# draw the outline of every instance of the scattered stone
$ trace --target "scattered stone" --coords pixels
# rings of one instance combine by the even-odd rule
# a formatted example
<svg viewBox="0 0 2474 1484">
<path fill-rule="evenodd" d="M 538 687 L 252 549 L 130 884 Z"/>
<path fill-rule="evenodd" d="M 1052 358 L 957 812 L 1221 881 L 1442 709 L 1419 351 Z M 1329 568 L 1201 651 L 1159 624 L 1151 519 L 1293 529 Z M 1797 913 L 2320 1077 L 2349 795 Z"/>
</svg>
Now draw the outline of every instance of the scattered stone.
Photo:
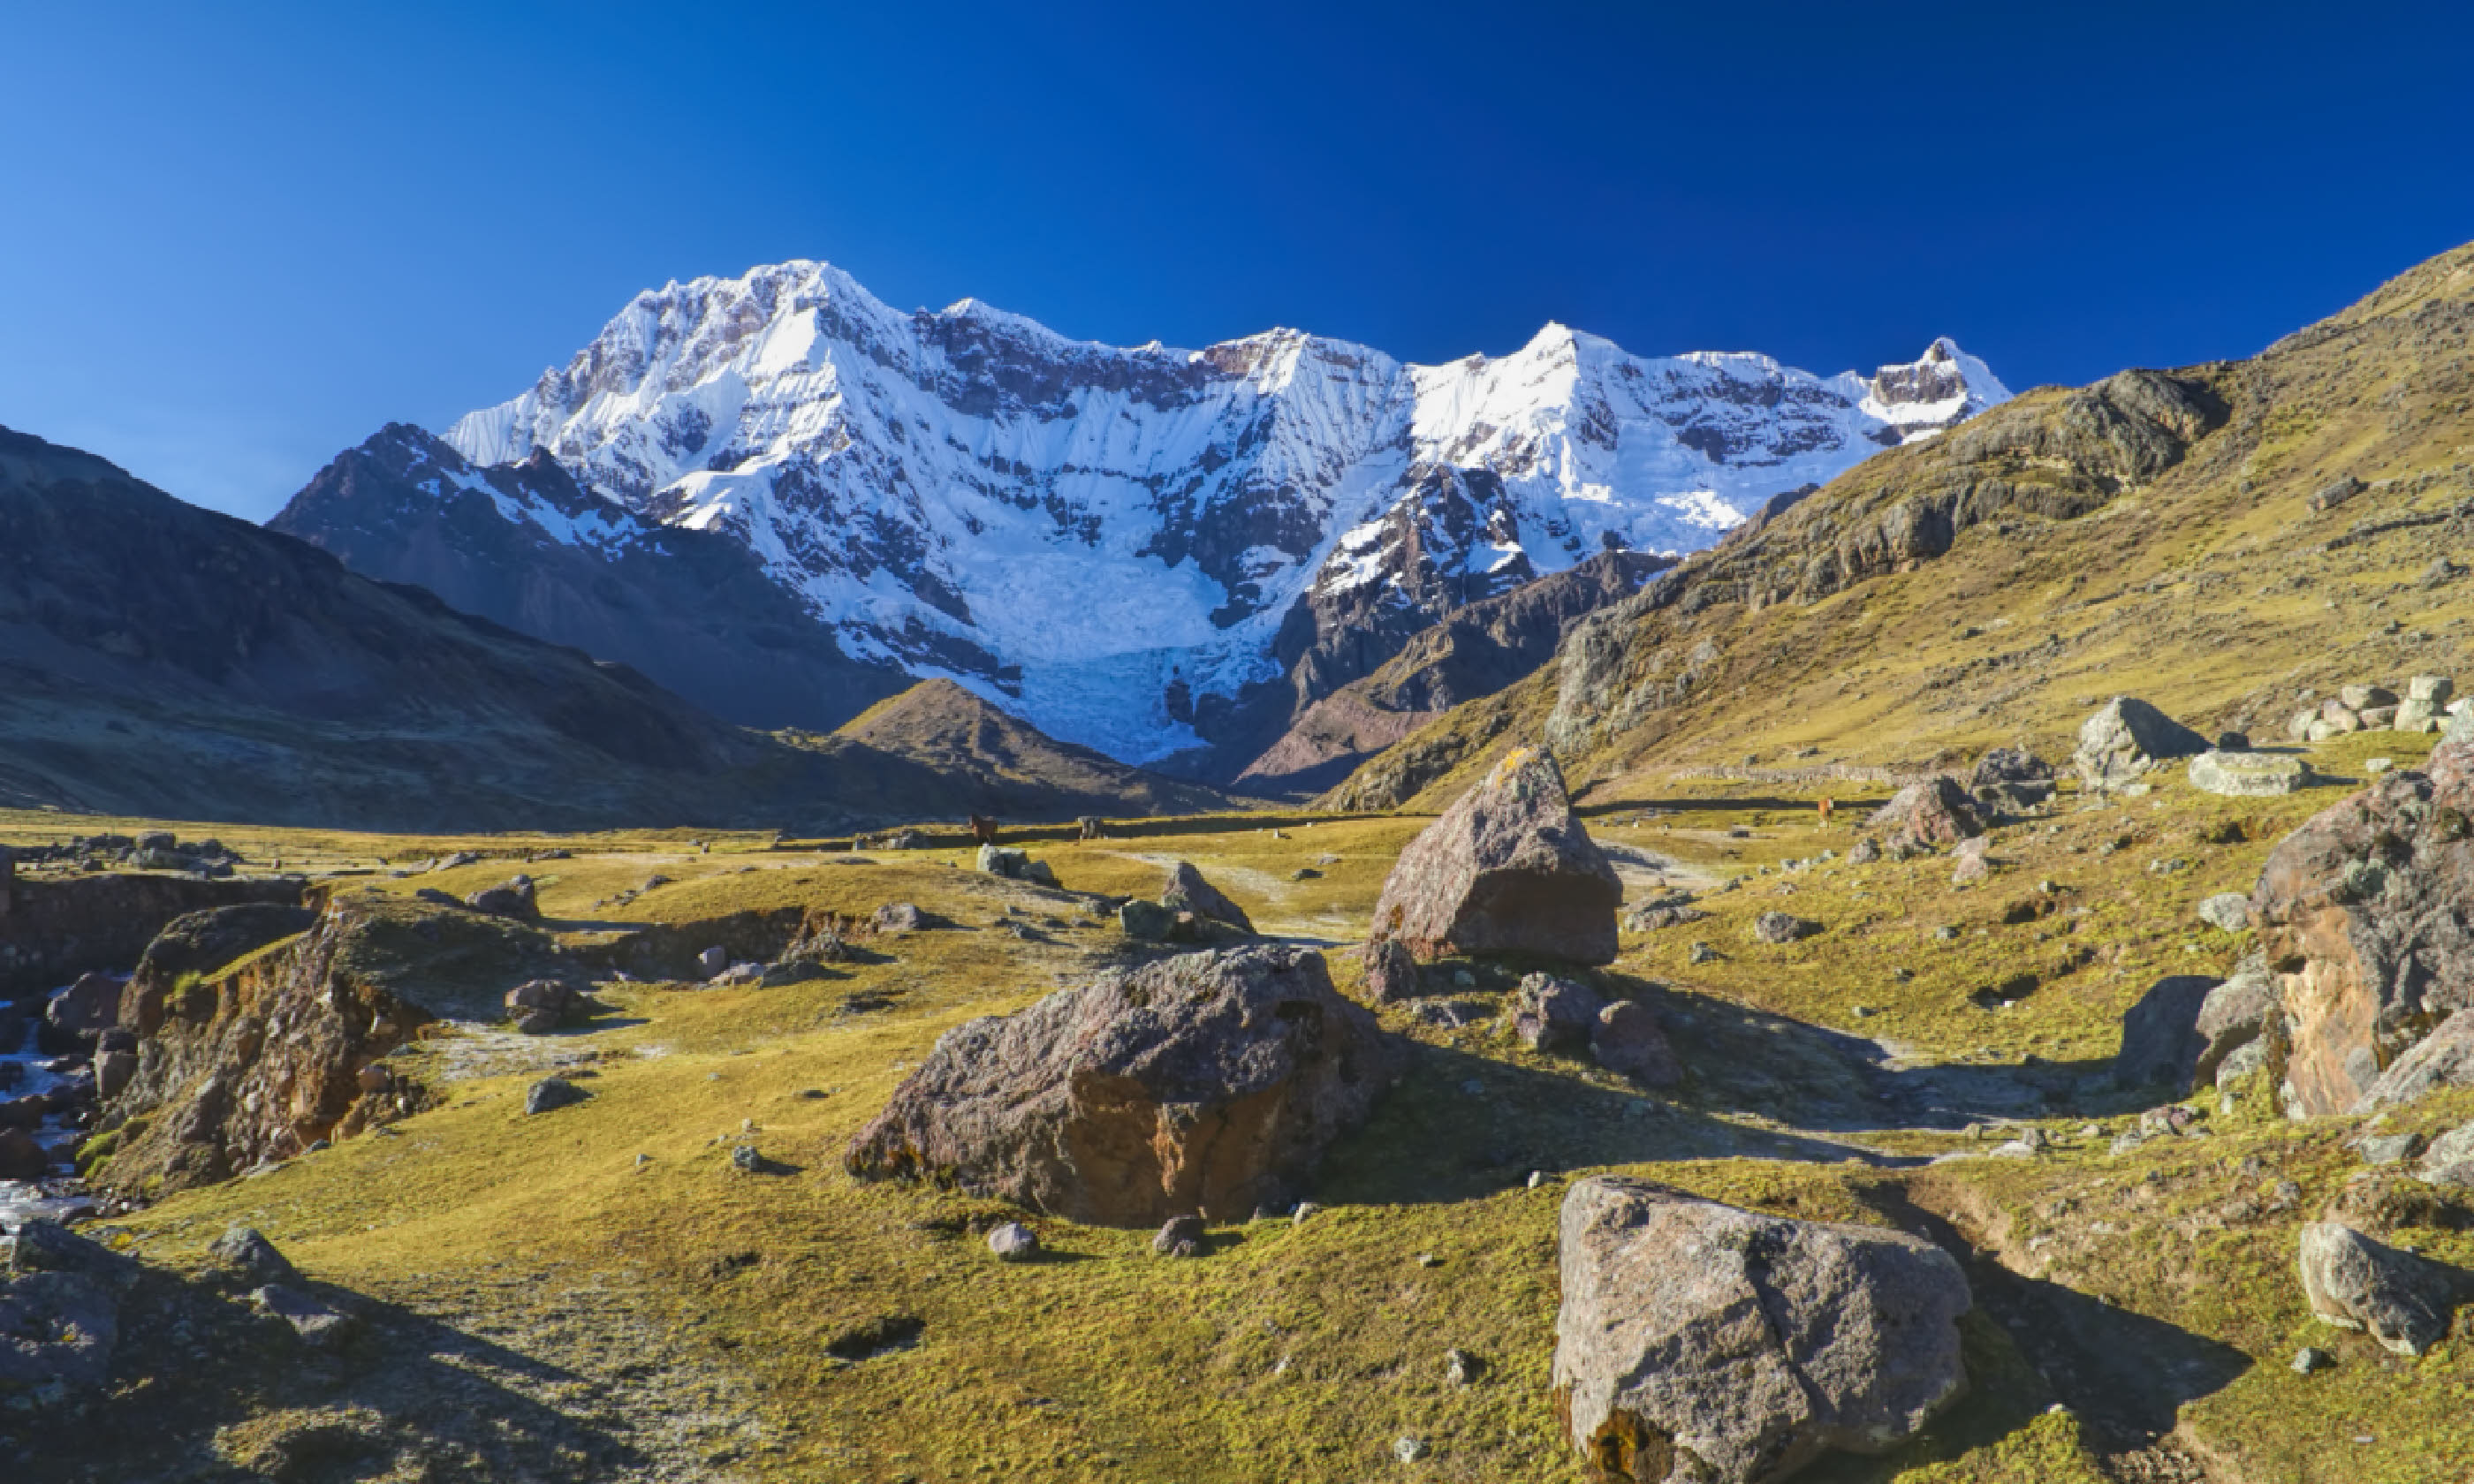
<svg viewBox="0 0 2474 1484">
<path fill-rule="evenodd" d="M 1414 1463 L 1427 1456 L 1429 1449 L 1423 1442 L 1413 1437 L 1403 1436 L 1395 1439 L 1392 1449 L 1395 1457 L 1402 1464 Z"/>
<path fill-rule="evenodd" d="M 2303 1227 L 2299 1241 L 2299 1269 L 2305 1295 L 2314 1316 L 2342 1328 L 2365 1330 L 2381 1346 L 2400 1355 L 2417 1356 L 2446 1336 L 2450 1320 L 2451 1284 L 2445 1270 L 2335 1222 L 2317 1222 Z"/>
<path fill-rule="evenodd" d="M 2309 497 L 2308 507 L 2315 514 L 2331 511 L 2349 501 L 2368 487 L 2363 482 L 2349 473 L 2325 484 Z"/>
<path fill-rule="evenodd" d="M 1869 819 L 1869 826 L 1881 831 L 1889 845 L 1911 848 L 1947 846 L 1982 833 L 1985 825 L 1970 794 L 1949 776 L 1938 776 L 1902 789 Z"/>
<path fill-rule="evenodd" d="M 1540 972 L 1525 976 L 1517 985 L 1508 1015 L 1515 1036 L 1529 1049 L 1551 1052 L 1577 1051 L 1588 1043 L 1605 1001 L 1596 991 L 1573 981 Z"/>
<path fill-rule="evenodd" d="M 1375 936 L 1398 938 L 1423 960 L 1453 953 L 1527 952 L 1589 965 L 1612 962 L 1618 952 L 1616 919 L 1622 889 L 1616 873 L 1575 817 L 1560 772 L 1550 754 L 1532 747 L 1509 753 L 1488 775 L 1403 850 L 1374 908 Z"/>
<path fill-rule="evenodd" d="M 1421 993 L 1420 973 L 1415 958 L 1404 945 L 1395 939 L 1377 938 L 1367 943 L 1360 953 L 1369 998 L 1380 1003 L 1395 1003 L 1417 998 Z"/>
<path fill-rule="evenodd" d="M 1626 930 L 1639 932 L 1654 931 L 1705 920 L 1711 915 L 1692 905 L 1697 900 L 1690 893 L 1671 892 L 1644 901 L 1626 916 L 1623 924 Z"/>
<path fill-rule="evenodd" d="M 1989 879 L 1992 868 L 1989 859 L 1981 852 L 1972 852 L 1958 856 L 1950 880 L 1953 888 L 1975 885 Z"/>
<path fill-rule="evenodd" d="M 2236 933 L 2247 930 L 2250 924 L 2250 903 L 2246 893 L 2222 893 L 2205 898 L 2197 904 L 2196 912 L 2202 922 L 2228 933 Z"/>
<path fill-rule="evenodd" d="M 535 1082 L 527 1089 L 525 1112 L 528 1115 L 540 1114 L 583 1103 L 591 1095 L 563 1078 L 547 1077 Z"/>
<path fill-rule="evenodd" d="M 1162 906 L 1173 912 L 1187 911 L 1235 927 L 1244 933 L 1252 934 L 1255 930 L 1245 912 L 1203 877 L 1200 871 L 1188 862 L 1178 861 L 1168 873 L 1159 899 Z"/>
<path fill-rule="evenodd" d="M 2334 1357 L 2324 1351 L 2305 1346 L 2296 1352 L 2289 1367 L 2297 1374 L 2306 1376 L 2334 1365 Z"/>
<path fill-rule="evenodd" d="M 1474 1383 L 1484 1369 L 1483 1364 L 1477 1357 L 1458 1348 L 1447 1350 L 1444 1356 L 1444 1370 L 1446 1381 L 1455 1386 L 1467 1386 Z"/>
<path fill-rule="evenodd" d="M 905 934 L 923 930 L 927 925 L 926 914 L 915 904 L 906 901 L 882 903 L 871 917 L 871 929 L 880 934 Z"/>
<path fill-rule="evenodd" d="M 1014 1262 L 1031 1260 L 1039 1256 L 1041 1251 L 1040 1239 L 1031 1229 L 1018 1222 L 1006 1222 L 988 1233 L 986 1247 L 1000 1261 Z"/>
<path fill-rule="evenodd" d="M 1687 951 L 1687 962 L 1693 965 L 1703 965 L 1717 962 L 1723 957 L 1712 945 L 1705 942 L 1695 942 L 1689 945 Z"/>
<path fill-rule="evenodd" d="M 1756 918 L 1751 930 L 1752 935 L 1758 942 L 1773 945 L 1783 945 L 1819 934 L 1823 929 L 1819 922 L 1773 910 L 1763 912 Z"/>
<path fill-rule="evenodd" d="M 2098 790 L 2117 788 L 2132 782 L 2163 759 L 2195 755 L 2208 751 L 2208 738 L 2171 720 L 2151 705 L 2134 698 L 2119 697 L 2089 717 L 2080 728 L 2072 764 L 2087 789 Z"/>
<path fill-rule="evenodd" d="M 2194 1084 L 2226 1083 L 2225 1067 L 2245 1051 L 2250 1054 L 2246 1065 L 2232 1074 L 2236 1079 L 2264 1065 L 2269 1048 L 2264 1037 L 2272 1025 L 2280 1030 L 2283 1022 L 2275 983 L 2263 955 L 2255 951 L 2239 962 L 2233 975 L 2205 994 L 2193 1026 L 2198 1048 L 2193 1063 Z"/>
<path fill-rule="evenodd" d="M 299 1276 L 292 1263 L 256 1229 L 241 1225 L 233 1225 L 208 1245 L 207 1252 L 219 1265 L 248 1287 L 299 1282 Z"/>
<path fill-rule="evenodd" d="M 1866 865 L 1877 863 L 1882 856 L 1881 847 L 1872 836 L 1866 836 L 1858 841 L 1851 850 L 1847 858 L 1850 864 Z"/>
<path fill-rule="evenodd" d="M 760 1173 L 765 1168 L 765 1161 L 753 1144 L 740 1144 L 733 1146 L 730 1156 L 731 1162 L 735 1169 L 742 1173 Z"/>
<path fill-rule="evenodd" d="M 2272 797 L 2293 793 L 2309 785 L 2312 775 L 2304 759 L 2289 754 L 2210 751 L 2191 759 L 2186 775 L 2194 787 L 2210 794 L 2228 797 Z"/>
<path fill-rule="evenodd" d="M 1969 791 L 1977 798 L 1998 807 L 2025 808 L 2046 802 L 2054 791 L 2055 773 L 2051 766 L 2030 752 L 2017 748 L 1994 748 L 1980 757 L 1969 780 Z"/>
<path fill-rule="evenodd" d="M 1574 1183 L 1563 1204 L 1560 1240 L 1562 1291 L 1552 1381 L 1569 1441 L 1602 1476 L 1649 1481 L 1683 1479 L 1747 1484 L 1783 1478 L 1832 1449 L 1878 1455 L 1913 1435 L 1962 1393 L 1966 1382 L 1956 1321 L 1971 1303 L 1958 1264 L 1926 1240 L 1893 1232 L 1764 1217 L 1640 1180 L 1597 1175 Z"/>
<path fill-rule="evenodd" d="M 712 945 L 698 953 L 695 963 L 701 976 L 709 979 L 719 975 L 730 967 L 731 961 L 727 948 L 720 945 Z"/>
<path fill-rule="evenodd" d="M 2413 1157 L 2420 1151 L 2423 1142 L 2420 1134 L 2409 1132 L 2389 1135 L 2373 1135 L 2362 1138 L 2357 1146 L 2365 1163 L 2375 1166 L 2396 1163 Z"/>
<path fill-rule="evenodd" d="M 1155 1256 L 1185 1258 L 1201 1256 L 1207 1239 L 1206 1227 L 1201 1217 L 1194 1214 L 1181 1214 L 1168 1218 L 1152 1239 L 1152 1249 Z"/>
<path fill-rule="evenodd" d="M 1334 992 L 1321 955 L 1290 945 L 1259 945 L 1195 952 L 1103 975 L 1082 988 L 1055 993 L 1016 1016 L 982 1017 L 947 1031 L 881 1113 L 852 1141 L 844 1164 L 861 1178 L 934 1178 L 1086 1223 L 1135 1227 L 1196 1211 L 1238 1217 L 1259 1206 L 1281 1206 L 1333 1140 L 1355 1128 L 1401 1069 L 1406 1051 L 1363 1008 Z"/>
</svg>

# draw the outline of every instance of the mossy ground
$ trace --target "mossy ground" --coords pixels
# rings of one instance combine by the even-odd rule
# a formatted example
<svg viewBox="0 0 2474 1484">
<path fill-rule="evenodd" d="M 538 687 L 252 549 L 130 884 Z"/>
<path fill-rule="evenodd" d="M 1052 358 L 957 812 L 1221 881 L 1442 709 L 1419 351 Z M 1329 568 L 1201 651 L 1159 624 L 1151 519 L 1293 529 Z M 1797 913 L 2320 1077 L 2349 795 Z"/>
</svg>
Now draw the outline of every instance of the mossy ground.
<svg viewBox="0 0 2474 1484">
<path fill-rule="evenodd" d="M 566 1293 L 623 1293 L 626 1310 L 735 1381 L 748 1427 L 708 1455 L 707 1475 L 785 1480 L 1578 1480 L 1546 1391 L 1556 1304 L 1555 1218 L 1566 1179 L 1616 1166 L 1766 1210 L 1815 1219 L 1945 1224 L 1981 1254 L 1967 1402 L 1884 1459 L 1834 1458 L 1810 1476 L 1916 1482 L 2133 1477 L 2116 1423 L 2097 1414 L 2131 1384 L 2182 1404 L 2177 1457 L 2224 1479 L 2440 1480 L 2474 1471 L 2474 1350 L 2459 1343 L 2413 1362 L 2312 1324 L 2291 1275 L 2295 1229 L 2343 1189 L 2360 1161 L 2341 1142 L 2353 1119 L 2290 1125 L 2254 1090 L 2232 1113 L 2205 1107 L 2204 1135 L 2111 1154 L 2120 1109 L 2045 1110 L 2056 1149 L 2039 1160 L 1920 1159 L 1983 1144 L 1953 1129 L 1865 1119 L 1880 1109 L 1841 1054 L 1867 1037 L 1914 1063 L 2014 1067 L 2029 1056 L 2090 1074 L 2111 1056 L 2122 1010 L 2164 972 L 2223 972 L 2242 942 L 2197 922 L 2202 897 L 2246 888 L 2274 840 L 2346 790 L 2232 802 L 2195 794 L 2171 772 L 2148 795 L 2085 809 L 2067 792 L 2048 816 L 2003 828 L 1991 881 L 1954 892 L 1948 858 L 1845 865 L 1853 821 L 1816 828 L 1807 797 L 1721 784 L 1592 799 L 1598 837 L 1675 861 L 1678 879 L 1747 878 L 1705 897 L 1706 922 L 1627 938 L 1607 986 L 1690 1009 L 1697 1066 L 1674 1098 L 1648 1098 L 1583 1063 L 1521 1050 L 1485 1027 L 1432 1024 L 1386 1007 L 1386 1026 L 1420 1044 L 1373 1123 L 1323 1170 L 1315 1216 L 1220 1222 L 1201 1260 L 1154 1258 L 1146 1233 L 1094 1230 L 930 1188 L 857 1184 L 837 1158 L 938 1035 L 964 1018 L 1014 1009 L 1139 950 L 1071 894 L 1150 892 L 1160 861 L 1193 859 L 1268 930 L 1339 944 L 1358 937 L 1415 816 L 1128 825 L 1109 841 L 1037 840 L 1070 895 L 993 880 L 956 844 L 917 851 L 776 849 L 769 835 L 415 838 L 217 831 L 258 859 L 421 863 L 456 848 L 491 851 L 470 867 L 333 878 L 338 891 L 466 893 L 525 869 L 554 926 L 583 942 L 624 923 L 695 922 L 751 907 L 817 906 L 860 917 L 909 899 L 955 925 L 868 942 L 837 977 L 769 990 L 617 985 L 596 1025 L 535 1041 L 487 1032 L 424 1044 L 441 1106 L 272 1173 L 187 1193 L 110 1226 L 150 1257 L 180 1265 L 232 1220 L 262 1228 L 317 1281 L 555 1354 Z M 2125 1379 L 2051 1379 L 2045 1330 L 2122 1352 Z M 2371 754 L 2411 764 L 2428 739 L 2362 737 L 2315 750 L 2316 766 L 2359 778 Z M 589 1103 L 543 1116 L 521 1113 L 524 1087 L 546 1064 L 588 1074 Z M 1020 1267 L 997 1263 L 979 1234 L 998 1219 L 1028 1219 L 1051 1257 Z M 1747 930 L 1773 906 L 1824 922 L 1822 934 L 1782 946 L 1756 945 Z M 2474 1266 L 2474 1233 L 2402 1227 L 2392 1238 Z M 1520 966 L 1470 965 L 1476 986 L 1444 994 L 1490 1012 Z M 861 1338 L 888 1318 L 918 1324 L 915 1339 L 871 1353 Z M 2305 1378 L 2284 1363 L 2299 1344 L 2332 1350 L 2337 1369 Z M 97 829 L 52 816 L 0 820 L 0 835 Z M 282 1430 L 279 1406 L 223 1445 L 231 1457 Z M 1977 993 L 2025 971 L 2038 976 L 2005 1010 Z M 2395 1125 L 2442 1128 L 2474 1106 L 2427 1106 Z M 1474 1384 L 1444 1377 L 1444 1352 L 1483 1364 Z M 2013 900 L 2053 900 L 2056 912 L 2007 922 Z M 743 1173 L 731 1151 L 753 1144 L 769 1173 Z M 1394 1440 L 1420 1439 L 1431 1451 L 1403 1466 Z M 1357 981 L 1348 955 L 1333 957 L 1344 990 Z"/>
</svg>

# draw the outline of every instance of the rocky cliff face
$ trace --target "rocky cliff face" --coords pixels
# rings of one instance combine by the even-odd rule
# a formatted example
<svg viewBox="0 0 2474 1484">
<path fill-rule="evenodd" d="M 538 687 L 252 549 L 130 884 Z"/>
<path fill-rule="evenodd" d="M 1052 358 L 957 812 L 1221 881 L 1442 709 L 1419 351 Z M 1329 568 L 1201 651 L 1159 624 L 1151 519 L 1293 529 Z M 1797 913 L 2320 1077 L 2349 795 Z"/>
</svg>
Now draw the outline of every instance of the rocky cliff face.
<svg viewBox="0 0 2474 1484">
<path fill-rule="evenodd" d="M 463 418 L 446 434 L 463 466 L 429 451 L 416 467 L 377 440 L 323 475 L 278 522 L 379 576 L 442 584 L 477 610 L 668 675 L 754 623 L 766 626 L 765 706 L 846 716 L 883 691 L 885 671 L 952 675 L 1055 735 L 1137 762 L 1186 754 L 1196 771 L 1231 776 L 1282 733 L 1300 709 L 1376 667 L 1437 616 L 1607 551 L 1702 548 L 1766 501 L 2007 397 L 1986 368 L 1941 340 L 1915 365 L 1823 379 L 1747 353 L 1638 358 L 1601 339 L 1551 324 L 1516 354 L 1418 368 L 1363 347 L 1281 329 L 1195 351 L 1078 343 L 976 301 L 901 315 L 827 264 L 793 262 L 642 294 L 575 358 L 511 401 Z M 805 621 L 754 618 L 778 598 L 729 594 L 699 606 L 689 583 L 653 576 L 687 533 L 737 545 Z M 484 534 L 493 516 L 521 535 Z"/>
</svg>

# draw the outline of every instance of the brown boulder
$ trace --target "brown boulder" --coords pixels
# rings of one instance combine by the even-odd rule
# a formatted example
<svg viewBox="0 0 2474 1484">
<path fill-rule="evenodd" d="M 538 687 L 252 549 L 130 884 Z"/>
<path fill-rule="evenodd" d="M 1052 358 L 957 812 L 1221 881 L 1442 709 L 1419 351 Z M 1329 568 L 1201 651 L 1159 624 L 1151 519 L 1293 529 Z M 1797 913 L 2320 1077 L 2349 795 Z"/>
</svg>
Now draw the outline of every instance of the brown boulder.
<svg viewBox="0 0 2474 1484">
<path fill-rule="evenodd" d="M 1057 993 L 1014 1016 L 979 1018 L 949 1031 L 848 1149 L 844 1165 L 859 1178 L 930 1178 L 1091 1224 L 1140 1228 L 1196 1212 L 1241 1220 L 1258 1207 L 1280 1207 L 1335 1138 L 1361 1124 L 1376 1096 L 1398 1075 L 1406 1056 L 1364 1009 L 1335 993 L 1320 954 L 1283 945 L 1203 950 L 1101 976 L 1086 987 Z"/>
<path fill-rule="evenodd" d="M 40 1145 L 27 1133 L 15 1128 L 0 1128 L 0 1180 L 32 1181 L 44 1177 L 49 1172 L 50 1159 Z"/>
<path fill-rule="evenodd" d="M 1984 825 L 1975 801 L 1955 779 L 1945 774 L 1904 788 L 1871 817 L 1869 826 L 1882 830 L 1890 847 L 1947 846 L 1982 834 Z"/>
<path fill-rule="evenodd" d="M 2251 899 L 2259 941 L 2292 1028 L 2287 1072 L 2291 1107 L 2307 1115 L 2344 1113 L 2365 1095 L 2386 1070 L 2452 1012 L 2474 1003 L 2474 922 L 2463 909 L 2474 890 L 2474 743 L 2453 737 L 2432 753 L 2425 770 L 2391 772 L 2351 798 L 2316 815 L 2270 852 Z"/>
<path fill-rule="evenodd" d="M 1613 962 L 1618 950 L 1615 915 L 1621 899 L 1621 880 L 1574 815 L 1560 773 L 1549 754 L 1524 747 L 1505 755 L 1491 773 L 1403 850 L 1375 906 L 1374 936 L 1398 939 L 1422 959 L 1459 953 L 1524 951 L 1589 965 Z"/>
</svg>

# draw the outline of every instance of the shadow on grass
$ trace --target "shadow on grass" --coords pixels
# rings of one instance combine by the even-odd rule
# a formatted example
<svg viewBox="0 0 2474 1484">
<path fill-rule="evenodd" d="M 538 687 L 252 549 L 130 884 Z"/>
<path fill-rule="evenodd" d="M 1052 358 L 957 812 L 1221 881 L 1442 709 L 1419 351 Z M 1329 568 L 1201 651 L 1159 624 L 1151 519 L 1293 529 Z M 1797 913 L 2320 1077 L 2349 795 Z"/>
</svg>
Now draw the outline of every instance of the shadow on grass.
<svg viewBox="0 0 2474 1484">
<path fill-rule="evenodd" d="M 324 1283 L 301 1285 L 356 1321 L 351 1336 L 322 1349 L 298 1338 L 282 1321 L 254 1314 L 244 1299 L 149 1266 L 119 1298 L 119 1336 L 109 1386 L 68 1425 L 26 1420 L 8 1424 L 11 1484 L 99 1479 L 270 1477 L 309 1484 L 380 1477 L 630 1477 L 656 1473 L 662 1463 L 602 1422 L 612 1377 L 580 1374 L 411 1311 Z M 542 1400 L 550 1395 L 589 1396 L 596 1400 L 571 1413 Z"/>
</svg>

